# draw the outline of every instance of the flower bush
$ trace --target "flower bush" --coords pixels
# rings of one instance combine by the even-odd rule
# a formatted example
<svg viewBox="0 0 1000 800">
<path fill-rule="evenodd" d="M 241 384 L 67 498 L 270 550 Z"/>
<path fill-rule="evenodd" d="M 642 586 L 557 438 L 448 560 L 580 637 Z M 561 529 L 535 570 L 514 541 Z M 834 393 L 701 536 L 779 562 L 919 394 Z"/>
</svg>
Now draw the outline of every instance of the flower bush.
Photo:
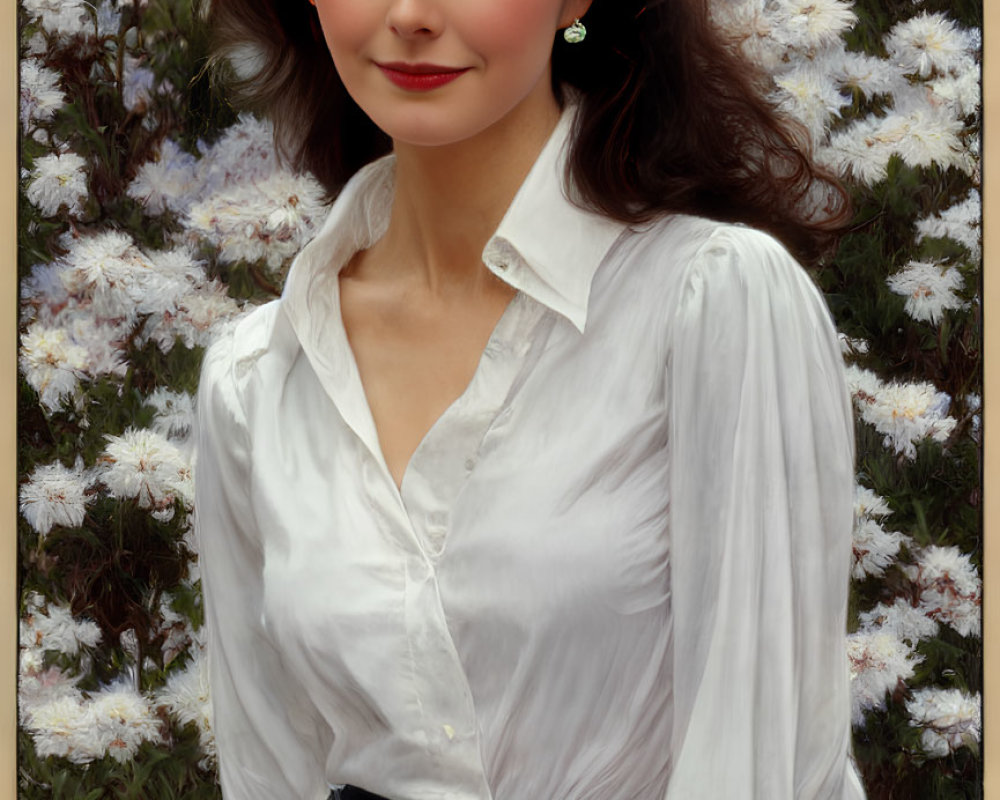
<svg viewBox="0 0 1000 800">
<path fill-rule="evenodd" d="M 191 533 L 193 497 L 192 401 L 203 349 L 251 305 L 278 294 L 290 259 L 317 230 L 327 209 L 320 184 L 277 163 L 268 124 L 233 111 L 205 74 L 206 31 L 187 0 L 21 0 L 19 17 L 21 170 L 19 229 L 20 321 L 20 549 L 19 792 L 24 798 L 216 798 L 215 755 L 203 649 L 197 559 Z M 980 4 L 971 1 L 715 0 L 715 22 L 774 77 L 773 102 L 805 127 L 819 160 L 843 175 L 853 194 L 857 216 L 837 255 L 814 272 L 837 319 L 857 415 L 858 467 L 852 597 L 846 647 L 852 672 L 855 755 L 871 797 L 967 798 L 981 792 L 980 367 Z"/>
</svg>

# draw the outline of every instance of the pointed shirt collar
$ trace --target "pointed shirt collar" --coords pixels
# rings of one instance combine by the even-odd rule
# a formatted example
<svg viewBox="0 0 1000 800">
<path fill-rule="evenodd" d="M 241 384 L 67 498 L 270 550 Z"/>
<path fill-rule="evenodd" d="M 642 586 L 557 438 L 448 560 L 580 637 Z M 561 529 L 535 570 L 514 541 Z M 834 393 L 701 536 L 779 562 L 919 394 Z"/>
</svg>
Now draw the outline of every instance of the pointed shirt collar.
<svg viewBox="0 0 1000 800">
<path fill-rule="evenodd" d="M 575 205 L 567 196 L 566 165 L 577 105 L 568 105 L 482 254 L 483 263 L 502 280 L 568 319 L 581 333 L 585 327 L 592 279 L 602 260 L 627 225 Z M 367 249 L 385 233 L 391 212 L 395 159 L 391 154 L 363 168 L 343 188 L 319 234 L 303 249 L 290 270 L 282 300 L 293 319 L 300 313 L 316 313 L 317 295 L 359 249 Z"/>
</svg>

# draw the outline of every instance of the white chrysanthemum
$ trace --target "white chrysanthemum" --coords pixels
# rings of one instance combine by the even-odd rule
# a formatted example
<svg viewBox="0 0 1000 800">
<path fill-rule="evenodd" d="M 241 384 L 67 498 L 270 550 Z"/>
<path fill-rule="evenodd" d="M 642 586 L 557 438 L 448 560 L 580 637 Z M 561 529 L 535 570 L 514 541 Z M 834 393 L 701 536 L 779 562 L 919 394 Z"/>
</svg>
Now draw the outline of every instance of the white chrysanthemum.
<svg viewBox="0 0 1000 800">
<path fill-rule="evenodd" d="M 77 695 L 67 694 L 36 705 L 27 712 L 24 724 L 25 729 L 31 734 L 37 755 L 41 758 L 56 756 L 67 758 L 76 763 L 86 763 L 93 760 L 93 753 L 88 744 L 91 724 L 85 707 Z"/>
<path fill-rule="evenodd" d="M 980 741 L 982 729 L 982 707 L 979 693 L 971 695 L 957 689 L 942 689 L 930 687 L 916 691 L 911 699 L 906 702 L 906 709 L 910 716 L 910 726 L 922 728 L 921 745 L 926 754 L 933 757 L 946 757 L 960 748 Z"/>
<path fill-rule="evenodd" d="M 858 89 L 866 95 L 891 94 L 906 82 L 902 71 L 886 60 L 864 53 L 832 48 L 823 54 L 821 65 L 829 74 L 833 80 L 844 87 Z"/>
<path fill-rule="evenodd" d="M 975 114 L 980 110 L 982 95 L 981 76 L 978 69 L 972 67 L 955 75 L 946 75 L 931 81 L 929 85 L 935 96 L 950 105 L 960 118 Z"/>
<path fill-rule="evenodd" d="M 907 570 L 908 577 L 920 588 L 920 608 L 930 617 L 950 626 L 963 636 L 981 636 L 981 608 L 982 586 L 980 577 L 969 556 L 955 547 L 928 546 L 922 550 L 916 564 Z"/>
<path fill-rule="evenodd" d="M 892 142 L 894 151 L 910 166 L 927 167 L 935 164 L 942 168 L 953 166 L 968 172 L 970 168 L 971 160 L 960 138 L 965 124 L 947 108 L 927 104 L 906 111 L 905 115 L 887 117 L 878 134 Z M 897 108 L 901 106 L 897 93 Z"/>
<path fill-rule="evenodd" d="M 216 753 L 206 660 L 204 654 L 196 651 L 191 661 L 183 671 L 176 671 L 171 674 L 165 686 L 157 693 L 156 700 L 158 705 L 166 707 L 173 716 L 182 724 L 195 723 L 198 729 L 200 743 L 205 756 L 201 766 L 208 766 L 216 761 Z"/>
<path fill-rule="evenodd" d="M 132 760 L 143 741 L 157 742 L 161 739 L 160 724 L 148 699 L 123 684 L 108 687 L 93 695 L 87 709 L 87 714 L 91 736 L 98 752 L 105 753 L 121 763 Z"/>
<path fill-rule="evenodd" d="M 156 82 L 156 77 L 152 70 L 142 65 L 142 60 L 126 55 L 123 64 L 122 87 L 122 102 L 127 110 L 139 113 L 144 113 L 151 99 Z"/>
<path fill-rule="evenodd" d="M 140 277 L 151 268 L 148 258 L 136 246 L 128 234 L 113 230 L 107 230 L 94 235 L 77 237 L 65 236 L 64 243 L 70 248 L 63 260 L 67 267 L 63 274 L 63 280 L 68 291 L 77 295 L 87 295 L 93 299 L 95 313 L 102 318 L 111 319 L 119 318 L 132 319 L 136 313 L 135 298 L 141 296 Z"/>
<path fill-rule="evenodd" d="M 22 6 L 29 17 L 39 19 L 43 29 L 49 33 L 67 37 L 88 33 L 92 28 L 86 2 L 82 0 L 22 0 Z"/>
<path fill-rule="evenodd" d="M 19 639 L 23 646 L 35 648 L 40 651 L 52 650 L 71 655 L 77 655 L 81 646 L 93 647 L 100 643 L 101 633 L 99 626 L 91 620 L 74 617 L 68 607 L 54 602 L 47 602 L 35 593 L 29 600 L 27 612 L 20 624 Z"/>
<path fill-rule="evenodd" d="M 82 701 L 82 694 L 76 686 L 73 677 L 54 666 L 46 669 L 27 656 L 29 650 L 22 650 L 21 654 L 17 690 L 19 724 L 24 725 L 31 716 L 35 708 L 61 698 L 69 698 L 77 702 Z"/>
<path fill-rule="evenodd" d="M 213 280 L 177 300 L 175 313 L 149 319 L 142 332 L 141 341 L 154 341 L 163 353 L 169 352 L 179 339 L 186 347 L 207 346 L 214 339 L 217 329 L 227 324 L 241 312 L 239 305 L 227 293 L 225 286 Z"/>
<path fill-rule="evenodd" d="M 86 493 L 90 483 L 84 471 L 82 459 L 78 458 L 73 468 L 66 468 L 59 462 L 37 467 L 33 470 L 27 482 L 21 486 L 19 494 L 19 506 L 21 514 L 38 533 L 44 536 L 49 533 L 53 526 L 77 527 L 82 524 L 85 516 L 85 506 L 89 499 Z"/>
<path fill-rule="evenodd" d="M 39 63 L 37 59 L 27 58 L 20 61 L 20 114 L 23 130 L 27 132 L 37 123 L 50 120 L 66 103 L 66 98 L 60 86 L 60 76 L 58 72 Z"/>
<path fill-rule="evenodd" d="M 787 53 L 788 47 L 775 36 L 773 18 L 757 2 L 718 2 L 710 4 L 712 20 L 727 41 L 738 42 L 744 56 L 752 63 L 772 74 L 782 66 Z"/>
<path fill-rule="evenodd" d="M 200 187 L 196 158 L 183 150 L 172 140 L 163 141 L 155 159 L 142 165 L 126 192 L 128 196 L 142 203 L 150 214 L 161 214 L 168 209 L 175 212 L 185 212 Z"/>
<path fill-rule="evenodd" d="M 871 372 L 849 365 L 846 371 L 848 386 L 862 419 L 884 435 L 886 446 L 911 459 L 916 457 L 916 443 L 926 438 L 945 443 L 957 424 L 955 419 L 947 415 L 951 397 L 939 391 L 929 382 L 908 384 L 884 383 Z"/>
<path fill-rule="evenodd" d="M 852 577 L 858 581 L 868 576 L 882 576 L 886 568 L 894 561 L 902 543 L 908 540 L 906 536 L 897 532 L 884 530 L 876 520 L 862 516 L 856 522 L 853 533 L 852 546 L 853 557 L 852 568 Z"/>
<path fill-rule="evenodd" d="M 855 492 L 854 508 L 856 517 L 861 518 L 882 518 L 891 515 L 892 511 L 884 498 L 878 495 L 872 490 L 862 485 L 856 485 Z"/>
<path fill-rule="evenodd" d="M 915 106 L 913 100 L 897 104 L 897 110 L 882 118 L 870 116 L 856 122 L 845 130 L 833 135 L 828 146 L 819 149 L 817 156 L 820 161 L 870 185 L 885 179 L 889 160 L 895 153 L 909 166 L 928 166 L 935 164 L 943 168 L 954 166 L 967 172 L 973 169 L 975 160 L 968 154 L 960 138 L 964 124 L 945 108 L 935 107 L 925 102 L 922 106 Z"/>
<path fill-rule="evenodd" d="M 872 609 L 859 615 L 859 620 L 864 630 L 881 629 L 907 642 L 915 647 L 921 640 L 936 637 L 940 625 L 924 613 L 919 607 L 915 607 L 903 598 L 897 596 L 892 605 L 878 604 Z"/>
<path fill-rule="evenodd" d="M 51 411 L 57 411 L 65 397 L 76 392 L 79 382 L 79 375 L 87 368 L 87 354 L 85 349 L 73 343 L 65 330 L 36 323 L 30 326 L 22 338 L 19 360 L 19 366 L 28 384 L 38 392 L 41 403 Z"/>
<path fill-rule="evenodd" d="M 815 142 L 819 141 L 825 132 L 829 118 L 850 100 L 840 94 L 835 83 L 828 74 L 813 67 L 808 61 L 783 73 L 774 79 L 778 89 L 774 99 L 779 110 L 799 120 L 809 131 Z"/>
<path fill-rule="evenodd" d="M 840 332 L 838 335 L 842 354 L 846 357 L 867 354 L 869 351 L 869 344 L 866 340 L 858 338 L 852 338 Z"/>
<path fill-rule="evenodd" d="M 55 216 L 64 205 L 67 209 L 67 213 L 75 215 L 83 212 L 83 202 L 88 192 L 85 159 L 73 152 L 40 156 L 35 160 L 31 179 L 26 188 L 25 194 L 29 201 L 40 209 L 44 216 Z"/>
<path fill-rule="evenodd" d="M 70 304 L 57 315 L 55 321 L 65 328 L 74 342 L 86 351 L 86 374 L 95 379 L 105 375 L 125 376 L 128 370 L 124 349 L 126 347 L 131 327 L 127 321 L 116 321 L 99 320 L 93 313 L 92 307 L 80 307 L 75 304 Z"/>
<path fill-rule="evenodd" d="M 186 438 L 193 425 L 194 419 L 194 404 L 192 396 L 185 392 L 176 392 L 159 386 L 146 400 L 146 405 L 152 406 L 156 411 L 152 426 L 153 430 L 165 437 L 182 439 Z"/>
<path fill-rule="evenodd" d="M 269 176 L 277 169 L 273 127 L 266 121 L 245 114 L 240 116 L 238 122 L 226 130 L 222 136 L 210 147 L 204 149 L 201 164 L 203 168 L 202 180 L 207 194 L 223 191 L 235 185 L 251 183 Z"/>
<path fill-rule="evenodd" d="M 890 58 L 908 73 L 914 73 L 927 78 L 935 69 L 939 72 L 962 71 L 972 67 L 970 55 L 974 42 L 943 13 L 923 13 L 894 25 L 885 39 L 885 46 Z"/>
<path fill-rule="evenodd" d="M 224 263 L 265 261 L 269 267 L 277 267 L 297 253 L 315 234 L 328 211 L 322 186 L 312 177 L 279 171 L 255 182 L 236 185 L 208 197 L 192 206 L 186 218 L 186 227 L 205 238 L 219 249 L 219 257 Z"/>
<path fill-rule="evenodd" d="M 961 309 L 965 305 L 954 292 L 963 288 L 964 282 L 962 275 L 955 267 L 947 267 L 931 262 L 910 261 L 904 269 L 886 279 L 887 284 L 893 292 L 906 298 L 904 307 L 907 313 L 916 320 L 929 322 L 933 324 L 939 323 L 946 311 Z"/>
<path fill-rule="evenodd" d="M 812 51 L 838 41 L 841 34 L 852 26 L 857 20 L 850 3 L 840 0 L 778 0 L 770 5 L 768 11 L 773 23 L 773 35 L 784 44 L 801 50 Z"/>
<path fill-rule="evenodd" d="M 847 647 L 851 673 L 852 719 L 855 726 L 863 724 L 865 710 L 885 708 L 887 692 L 895 691 L 901 682 L 913 677 L 915 666 L 923 660 L 910 645 L 892 633 L 883 629 L 857 631 L 847 637 Z"/>
<path fill-rule="evenodd" d="M 982 210 L 981 196 L 978 190 L 973 189 L 965 199 L 937 214 L 926 217 L 917 221 L 916 226 L 918 232 L 917 241 L 921 241 L 925 238 L 950 238 L 966 246 L 975 260 L 981 256 Z"/>
<path fill-rule="evenodd" d="M 193 501 L 193 478 L 190 464 L 178 447 L 163 436 L 151 430 L 129 428 L 120 436 L 107 436 L 109 443 L 102 459 L 106 465 L 100 477 L 113 497 L 125 499 L 136 498 L 140 507 L 166 511 L 178 498 L 189 508 Z"/>
<path fill-rule="evenodd" d="M 892 143 L 877 135 L 882 119 L 873 116 L 869 116 L 853 123 L 850 127 L 831 136 L 829 145 L 817 149 L 817 160 L 826 165 L 867 185 L 873 185 L 887 178 L 887 165 L 893 153 Z"/>
</svg>

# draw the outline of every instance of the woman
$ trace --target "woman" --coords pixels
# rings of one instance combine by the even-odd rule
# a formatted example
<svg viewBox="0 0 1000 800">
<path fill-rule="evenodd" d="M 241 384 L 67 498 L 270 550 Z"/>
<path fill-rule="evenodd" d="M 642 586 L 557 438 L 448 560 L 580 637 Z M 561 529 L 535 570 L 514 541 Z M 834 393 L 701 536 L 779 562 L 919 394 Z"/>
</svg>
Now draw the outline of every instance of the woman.
<svg viewBox="0 0 1000 800">
<path fill-rule="evenodd" d="M 321 0 L 308 4 L 214 0 L 211 20 L 248 91 L 273 114 L 288 159 L 312 170 L 339 197 L 321 233 L 297 256 L 280 300 L 253 311 L 206 355 L 199 400 L 198 520 L 221 782 L 226 798 L 306 798 L 383 796 L 392 800 L 597 800 L 855 798 L 864 796 L 849 760 L 848 677 L 843 646 L 853 489 L 851 419 L 834 331 L 819 294 L 776 236 L 804 260 L 823 252 L 846 213 L 842 193 L 814 167 L 767 107 L 745 66 L 717 41 L 697 0 Z"/>
</svg>

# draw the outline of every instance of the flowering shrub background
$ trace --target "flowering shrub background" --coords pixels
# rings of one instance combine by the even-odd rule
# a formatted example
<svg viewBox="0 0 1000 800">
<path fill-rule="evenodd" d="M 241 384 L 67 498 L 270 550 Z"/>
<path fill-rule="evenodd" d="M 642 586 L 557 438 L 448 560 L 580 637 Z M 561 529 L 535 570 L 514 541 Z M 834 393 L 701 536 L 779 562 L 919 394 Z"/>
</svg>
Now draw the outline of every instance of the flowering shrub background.
<svg viewBox="0 0 1000 800">
<path fill-rule="evenodd" d="M 20 557 L 19 792 L 24 798 L 218 798 L 202 642 L 197 563 L 191 532 L 193 502 L 192 402 L 203 348 L 249 306 L 278 294 L 289 260 L 316 231 L 325 211 L 320 185 L 277 164 L 267 124 L 233 111 L 204 75 L 207 32 L 187 0 L 20 0 L 21 198 L 19 222 L 20 326 Z M 981 796 L 980 363 L 980 4 L 971 0 L 716 0 L 716 21 L 774 76 L 774 101 L 808 130 L 819 159 L 844 175 L 853 193 L 857 216 L 835 259 L 814 271 L 839 324 L 857 414 L 858 466 L 852 600 L 846 646 L 852 669 L 856 758 L 872 798 L 964 798 Z"/>
</svg>

